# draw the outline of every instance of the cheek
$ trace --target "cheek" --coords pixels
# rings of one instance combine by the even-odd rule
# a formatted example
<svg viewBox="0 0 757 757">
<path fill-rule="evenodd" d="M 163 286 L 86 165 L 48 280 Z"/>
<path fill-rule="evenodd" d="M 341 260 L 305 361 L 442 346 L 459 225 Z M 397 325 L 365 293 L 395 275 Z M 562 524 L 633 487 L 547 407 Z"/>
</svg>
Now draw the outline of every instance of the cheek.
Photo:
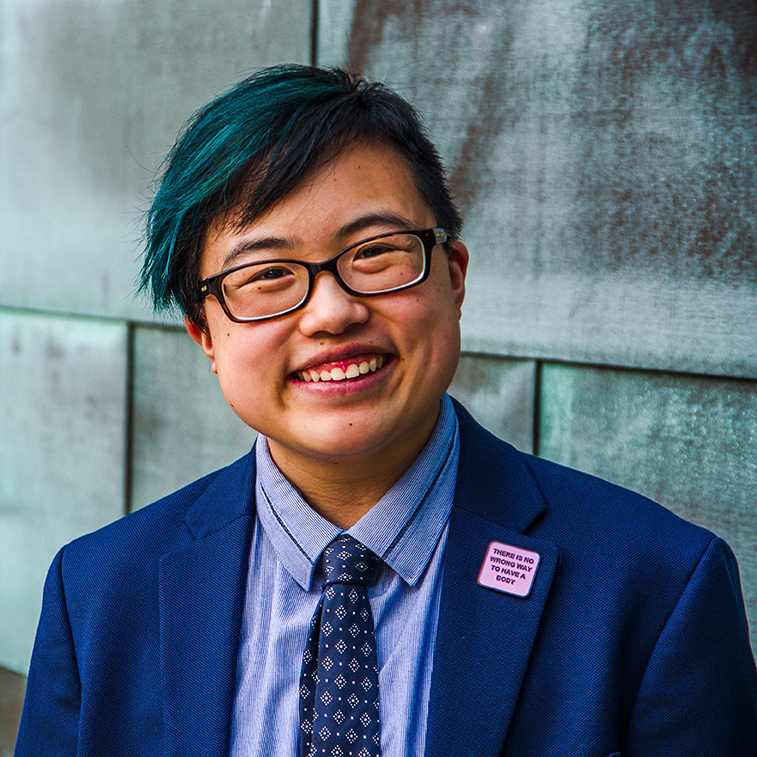
<svg viewBox="0 0 757 757">
<path fill-rule="evenodd" d="M 408 359 L 419 366 L 418 380 L 422 382 L 441 383 L 446 388 L 452 380 L 459 360 L 460 346 L 460 330 L 456 307 L 451 299 L 440 292 L 433 304 L 419 300 L 414 303 L 416 307 L 408 315 L 406 335 L 410 337 L 406 343 Z"/>
<path fill-rule="evenodd" d="M 278 385 L 273 382 L 276 373 L 270 360 L 260 356 L 256 357 L 246 353 L 242 355 L 238 353 L 223 353 L 217 361 L 217 375 L 220 389 L 228 405 L 243 422 L 256 429 L 268 412 L 278 412 L 278 398 L 282 392 L 275 391 Z"/>
<path fill-rule="evenodd" d="M 437 337 L 437 351 L 435 356 L 439 379 L 444 385 L 445 392 L 449 386 L 453 379 L 459 361 L 460 353 L 460 334 L 458 322 L 454 321 L 449 323 L 447 328 L 443 333 L 439 333 Z"/>
<path fill-rule="evenodd" d="M 221 391 L 230 407 L 236 411 L 244 404 L 244 398 L 242 395 L 244 384 L 240 370 L 240 367 L 232 363 L 227 362 L 227 356 L 222 353 L 216 360 L 216 371 Z"/>
<path fill-rule="evenodd" d="M 271 381 L 276 374 L 273 357 L 276 353 L 274 349 L 266 350 L 263 341 L 253 337 L 251 333 L 236 334 L 232 332 L 228 336 L 225 332 L 223 337 L 215 342 L 215 367 L 221 389 L 229 404 L 240 401 L 247 395 L 259 394 L 263 390 L 262 381 L 267 376 Z"/>
<path fill-rule="evenodd" d="M 435 304 L 425 326 L 430 336 L 430 346 L 439 370 L 444 376 L 444 380 L 451 381 L 459 359 L 460 347 L 460 329 L 459 312 L 448 283 L 437 290 Z"/>
</svg>

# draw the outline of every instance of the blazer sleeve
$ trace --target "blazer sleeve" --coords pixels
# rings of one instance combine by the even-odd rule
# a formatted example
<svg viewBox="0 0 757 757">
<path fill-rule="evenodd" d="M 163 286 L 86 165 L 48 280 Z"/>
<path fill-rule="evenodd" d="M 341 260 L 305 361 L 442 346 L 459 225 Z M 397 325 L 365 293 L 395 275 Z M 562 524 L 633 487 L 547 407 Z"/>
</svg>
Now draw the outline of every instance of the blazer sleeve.
<svg viewBox="0 0 757 757">
<path fill-rule="evenodd" d="M 735 557 L 725 542 L 716 537 L 709 545 L 694 571 L 661 634 L 651 655 L 633 711 L 623 757 L 675 757 L 698 754 L 714 757 L 755 757 L 757 753 L 757 672 L 750 646 L 749 635 Z M 657 580 L 664 581 L 666 576 L 660 575 Z"/>
<path fill-rule="evenodd" d="M 81 696 L 81 686 L 62 580 L 63 548 L 56 556 L 49 570 L 44 589 L 41 616 L 34 645 L 23 711 L 15 753 L 16 757 L 38 757 L 54 755 L 58 757 L 75 756 L 77 751 Z"/>
</svg>

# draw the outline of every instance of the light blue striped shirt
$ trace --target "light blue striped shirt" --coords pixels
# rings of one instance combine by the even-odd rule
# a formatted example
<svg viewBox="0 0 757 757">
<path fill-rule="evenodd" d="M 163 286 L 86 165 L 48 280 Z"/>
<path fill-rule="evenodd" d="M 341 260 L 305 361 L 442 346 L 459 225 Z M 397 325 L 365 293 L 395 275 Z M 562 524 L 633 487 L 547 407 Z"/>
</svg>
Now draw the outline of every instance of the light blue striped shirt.
<svg viewBox="0 0 757 757">
<path fill-rule="evenodd" d="M 384 560 L 368 592 L 376 629 L 379 676 L 382 757 L 401 757 L 423 754 L 441 583 L 441 565 L 457 473 L 459 438 L 457 419 L 449 396 L 444 396 L 438 423 L 421 455 L 388 493 L 347 532 Z M 319 602 L 323 580 L 320 559 L 323 550 L 342 531 L 312 510 L 273 463 L 264 436 L 256 442 L 257 479 L 256 484 L 257 520 L 251 547 L 246 597 L 241 632 L 231 738 L 231 757 L 295 757 L 298 752 L 299 723 L 298 694 L 301 663 L 311 618 Z"/>
</svg>

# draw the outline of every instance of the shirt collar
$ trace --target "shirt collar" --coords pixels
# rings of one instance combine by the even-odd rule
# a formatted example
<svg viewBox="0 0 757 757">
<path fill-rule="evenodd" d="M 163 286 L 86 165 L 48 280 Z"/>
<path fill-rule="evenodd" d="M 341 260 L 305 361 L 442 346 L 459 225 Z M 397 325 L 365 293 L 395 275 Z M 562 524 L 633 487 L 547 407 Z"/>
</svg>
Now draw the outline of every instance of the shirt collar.
<svg viewBox="0 0 757 757">
<path fill-rule="evenodd" d="M 376 554 L 411 586 L 417 583 L 428 563 L 449 516 L 459 453 L 459 435 L 457 418 L 450 398 L 446 395 L 442 398 L 440 415 L 432 435 L 421 453 L 408 470 L 380 501 L 347 531 Z M 315 568 L 325 547 L 341 533 L 342 529 L 325 520 L 306 504 L 297 490 L 281 472 L 271 458 L 266 437 L 259 435 L 255 447 L 257 468 L 256 495 L 258 519 L 284 567 L 303 589 L 310 590 Z"/>
</svg>

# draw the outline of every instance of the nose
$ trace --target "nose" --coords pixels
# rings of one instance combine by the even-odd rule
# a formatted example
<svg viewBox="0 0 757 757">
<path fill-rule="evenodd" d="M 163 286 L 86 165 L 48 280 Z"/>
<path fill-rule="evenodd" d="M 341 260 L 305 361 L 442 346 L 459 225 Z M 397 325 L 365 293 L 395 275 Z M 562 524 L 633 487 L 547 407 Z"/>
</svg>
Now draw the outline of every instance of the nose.
<svg viewBox="0 0 757 757">
<path fill-rule="evenodd" d="M 351 326 L 364 323 L 368 320 L 370 313 L 368 306 L 362 298 L 351 295 L 345 291 L 331 273 L 323 271 L 317 274 L 309 300 L 301 312 L 299 322 L 299 329 L 305 336 L 313 336 L 321 332 L 329 334 L 341 334 Z"/>
</svg>

